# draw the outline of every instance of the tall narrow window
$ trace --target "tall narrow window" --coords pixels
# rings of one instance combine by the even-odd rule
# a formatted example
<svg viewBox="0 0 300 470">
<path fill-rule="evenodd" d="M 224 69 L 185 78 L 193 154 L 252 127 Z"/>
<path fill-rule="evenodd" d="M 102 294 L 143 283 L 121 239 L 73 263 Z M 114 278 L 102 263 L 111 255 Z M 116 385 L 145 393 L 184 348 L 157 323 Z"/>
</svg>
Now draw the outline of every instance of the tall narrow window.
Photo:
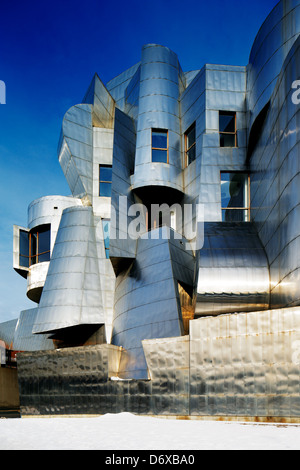
<svg viewBox="0 0 300 470">
<path fill-rule="evenodd" d="M 195 122 L 187 131 L 185 134 L 185 165 L 186 167 L 194 161 L 196 157 L 196 131 Z"/>
<path fill-rule="evenodd" d="M 222 220 L 226 222 L 246 222 L 250 221 L 250 186 L 249 175 L 244 173 L 221 173 L 221 188 L 222 210 Z"/>
<path fill-rule="evenodd" d="M 236 120 L 236 113 L 227 111 L 219 111 L 219 123 L 220 143 L 220 147 L 237 147 L 237 143 Z"/>
<path fill-rule="evenodd" d="M 102 197 L 111 197 L 112 176 L 112 166 L 110 165 L 99 165 L 99 196 Z"/>
<path fill-rule="evenodd" d="M 20 230 L 19 235 L 19 264 L 20 266 L 29 268 L 30 263 L 29 260 L 29 232 L 24 230 Z"/>
<path fill-rule="evenodd" d="M 168 151 L 168 132 L 167 130 L 159 129 L 152 129 L 152 162 L 168 163 L 169 162 Z"/>
</svg>

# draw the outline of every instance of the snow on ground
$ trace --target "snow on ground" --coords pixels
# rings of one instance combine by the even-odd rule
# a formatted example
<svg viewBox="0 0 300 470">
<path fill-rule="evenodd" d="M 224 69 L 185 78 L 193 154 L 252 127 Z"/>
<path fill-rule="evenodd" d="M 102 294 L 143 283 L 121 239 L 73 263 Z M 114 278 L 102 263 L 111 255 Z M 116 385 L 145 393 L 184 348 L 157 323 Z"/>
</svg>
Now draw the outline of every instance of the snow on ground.
<svg viewBox="0 0 300 470">
<path fill-rule="evenodd" d="M 9 419 L 0 419 L 0 450 L 224 450 L 300 450 L 300 425 L 288 424 L 267 424 L 189 420 L 181 420 L 165 419 L 133 415 L 128 412 L 118 414 L 108 414 L 97 417 L 58 417 Z"/>
</svg>

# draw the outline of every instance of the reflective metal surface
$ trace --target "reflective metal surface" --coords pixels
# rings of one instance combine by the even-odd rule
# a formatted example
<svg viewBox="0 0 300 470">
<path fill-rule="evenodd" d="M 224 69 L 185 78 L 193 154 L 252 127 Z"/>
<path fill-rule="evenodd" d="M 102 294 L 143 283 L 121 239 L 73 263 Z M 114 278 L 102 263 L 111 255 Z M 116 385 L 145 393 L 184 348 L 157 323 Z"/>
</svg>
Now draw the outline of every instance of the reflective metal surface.
<svg viewBox="0 0 300 470">
<path fill-rule="evenodd" d="M 220 316 L 213 318 L 205 318 L 191 322 L 190 337 L 190 415 L 211 416 L 215 415 L 222 416 L 299 417 L 300 413 L 298 383 L 299 371 L 299 338 L 300 312 L 299 308 Z"/>
<path fill-rule="evenodd" d="M 104 305 L 101 288 L 98 256 L 101 257 L 97 250 L 95 219 L 91 207 L 74 207 L 64 210 L 59 227 L 44 288 L 42 294 L 38 309 L 37 317 L 33 329 L 33 333 L 42 333 L 76 325 L 91 324 L 105 324 Z M 102 258 L 106 255 L 102 252 Z"/>
<path fill-rule="evenodd" d="M 251 51 L 247 71 L 247 97 L 249 113 L 249 129 L 258 115 L 258 114 L 270 99 L 274 90 L 284 62 L 293 44 L 299 36 L 300 30 L 300 4 L 299 0 L 281 0 L 266 19 L 258 33 Z M 298 79 L 298 76 L 293 79 Z"/>
<path fill-rule="evenodd" d="M 249 223 L 205 223 L 205 240 L 203 248 L 198 253 L 198 268 L 197 299 L 195 316 L 212 315 L 218 315 L 222 313 L 233 313 L 260 310 L 269 308 L 269 299 L 270 285 L 268 261 L 264 250 L 253 224 Z"/>
<path fill-rule="evenodd" d="M 169 49 L 159 45 L 150 44 L 143 47 L 140 70 L 139 96 L 137 120 L 137 135 L 133 184 L 133 189 L 155 185 L 160 185 L 173 188 L 182 191 L 183 187 L 181 151 L 180 118 L 179 100 L 180 92 L 185 86 L 185 81 L 176 54 Z M 151 132 L 153 128 L 168 130 L 168 164 L 152 162 Z"/>
<path fill-rule="evenodd" d="M 21 415 L 66 414 L 97 414 L 127 412 L 146 414 L 190 416 L 211 416 L 226 417 L 235 416 L 271 419 L 276 418 L 283 419 L 300 417 L 298 382 L 300 362 L 299 340 L 300 334 L 299 308 L 204 318 L 191 321 L 190 336 L 179 338 L 167 338 L 142 341 L 149 369 L 150 380 L 117 380 L 118 368 L 125 350 L 115 346 L 106 345 L 78 348 L 70 348 L 53 351 L 18 354 L 18 363 L 21 411 Z"/>
<path fill-rule="evenodd" d="M 271 287 L 271 308 L 299 305 L 299 289 L 299 213 L 299 105 L 295 105 L 292 101 L 292 92 L 291 85 L 295 76 L 300 77 L 299 61 L 300 57 L 300 39 L 297 40 L 290 51 L 284 63 L 270 102 L 270 107 L 264 123 L 261 136 L 251 156 L 250 165 L 253 173 L 251 187 L 251 201 L 253 221 L 258 229 L 259 236 L 265 248 L 270 265 Z M 254 170 L 259 167 L 259 171 Z"/>
<path fill-rule="evenodd" d="M 49 350 L 53 350 L 54 346 L 53 341 L 49 339 L 47 335 L 32 335 L 33 326 L 35 322 L 38 309 L 34 308 L 29 310 L 23 311 L 20 314 L 14 333 L 12 348 L 17 351 L 32 351 Z"/>
<path fill-rule="evenodd" d="M 141 341 L 145 339 L 179 336 L 183 335 L 183 325 L 177 283 L 180 282 L 193 288 L 194 260 L 192 253 L 187 251 L 183 243 L 178 240 L 172 239 L 168 240 L 164 234 L 166 227 L 157 230 L 158 239 L 146 239 L 140 238 L 137 243 L 136 257 L 128 270 L 122 272 L 117 278 L 116 284 L 112 343 L 126 349 L 127 353 L 126 360 L 121 362 L 119 376 L 126 378 L 148 378 L 146 362 Z"/>
<path fill-rule="evenodd" d="M 29 269 L 20 265 L 20 227 L 14 227 L 13 261 L 15 270 L 28 280 L 30 295 L 40 290 L 32 334 L 51 334 L 54 341 L 61 340 L 62 331 L 67 331 L 69 341 L 63 346 L 108 342 L 113 344 L 41 353 L 24 353 L 18 358 L 23 413 L 119 412 L 126 411 L 155 414 L 267 416 L 299 416 L 298 363 L 299 319 L 300 286 L 299 211 L 299 107 L 293 101 L 292 83 L 300 78 L 300 0 L 281 0 L 267 18 L 255 39 L 247 67 L 206 64 L 199 70 L 184 73 L 174 52 L 162 45 L 148 44 L 142 48 L 140 61 L 104 85 L 96 74 L 81 103 L 73 107 L 64 116 L 58 151 L 59 160 L 74 198 L 41 198 L 30 205 L 27 231 L 46 223 L 51 225 L 51 260 Z M 159 236 L 169 229 L 157 220 L 151 221 L 152 203 L 192 209 L 182 218 L 173 213 L 171 238 Z M 221 173 L 239 175 L 251 191 L 245 189 L 242 207 L 233 206 L 235 178 L 222 179 Z M 135 237 L 128 236 L 128 228 L 134 217 L 129 209 L 136 203 L 143 203 L 139 234 Z M 224 180 L 226 184 L 226 210 L 240 210 L 245 222 L 223 222 Z M 109 165 L 111 197 L 100 192 L 100 166 Z M 232 124 L 230 146 L 225 147 L 224 128 L 220 127 L 220 111 L 230 115 Z M 186 155 L 186 140 L 192 126 L 195 132 L 192 162 Z M 110 380 L 107 352 L 118 358 L 113 369 L 119 380 Z M 27 328 L 16 336 L 25 349 L 30 349 L 30 334 Z M 202 228 L 204 223 L 204 247 L 192 245 Z M 89 343 L 82 338 L 92 325 L 96 326 Z M 154 145 L 155 137 L 162 137 L 163 147 Z M 201 222 L 196 216 L 198 207 L 202 207 Z M 110 227 L 110 234 L 102 232 L 105 225 Z"/>
</svg>

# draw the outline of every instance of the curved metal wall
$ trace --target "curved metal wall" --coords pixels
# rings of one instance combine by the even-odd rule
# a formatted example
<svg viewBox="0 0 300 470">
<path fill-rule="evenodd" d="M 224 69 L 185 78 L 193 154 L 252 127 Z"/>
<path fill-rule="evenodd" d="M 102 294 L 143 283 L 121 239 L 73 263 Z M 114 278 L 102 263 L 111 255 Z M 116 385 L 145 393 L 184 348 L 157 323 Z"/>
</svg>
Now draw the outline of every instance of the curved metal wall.
<svg viewBox="0 0 300 470">
<path fill-rule="evenodd" d="M 63 119 L 61 135 L 58 151 L 59 162 L 61 166 L 73 196 L 78 197 L 87 197 L 91 203 L 93 192 L 93 182 L 92 178 L 93 172 L 93 106 L 89 104 L 81 104 L 72 107 L 65 115 Z"/>
<path fill-rule="evenodd" d="M 184 88 L 185 79 L 180 67 L 176 54 L 166 47 L 150 44 L 143 47 L 140 72 L 139 105 L 137 121 L 137 137 L 135 161 L 135 170 L 133 180 L 133 188 L 137 189 L 146 186 L 164 186 L 183 191 L 181 147 L 181 138 L 179 100 L 180 93 Z M 169 136 L 169 163 L 152 163 L 151 140 L 151 132 L 152 128 L 167 129 Z"/>
<path fill-rule="evenodd" d="M 63 210 L 70 207 L 78 206 L 82 206 L 81 200 L 76 198 L 60 196 L 47 196 L 35 200 L 31 202 L 28 208 L 28 227 L 30 230 L 41 225 L 50 224 L 50 253 L 52 253 L 56 238 L 59 225 Z M 39 303 L 40 298 L 47 274 L 49 265 L 49 261 L 45 262 L 39 263 L 30 266 L 28 270 L 27 281 L 27 295 L 30 300 Z"/>
<path fill-rule="evenodd" d="M 292 103 L 292 95 L 294 91 L 291 87 L 293 81 L 300 77 L 300 38 L 298 38 L 287 57 L 271 99 L 270 109 L 263 128 L 261 137 L 251 159 L 252 178 L 251 189 L 251 195 L 252 217 L 258 228 L 258 232 L 266 251 L 270 265 L 271 283 L 271 308 L 299 305 L 300 301 L 299 276 L 300 272 L 300 195 L 299 191 L 300 179 L 299 153 L 300 149 L 300 139 L 299 134 L 300 120 L 299 105 Z"/>
<path fill-rule="evenodd" d="M 74 207 L 65 210 L 62 216 L 53 251 L 46 280 L 32 333 L 41 333 L 84 324 L 105 324 L 104 305 L 101 289 L 98 256 L 99 256 L 96 240 L 96 230 L 92 207 Z M 104 245 L 102 257 L 105 258 Z"/>
<path fill-rule="evenodd" d="M 291 47 L 300 33 L 300 0 L 281 0 L 266 19 L 256 37 L 250 54 L 247 77 L 248 100 L 249 120 L 249 132 L 254 121 L 260 112 L 270 99 L 275 87 L 277 79 L 285 59 Z"/>
</svg>

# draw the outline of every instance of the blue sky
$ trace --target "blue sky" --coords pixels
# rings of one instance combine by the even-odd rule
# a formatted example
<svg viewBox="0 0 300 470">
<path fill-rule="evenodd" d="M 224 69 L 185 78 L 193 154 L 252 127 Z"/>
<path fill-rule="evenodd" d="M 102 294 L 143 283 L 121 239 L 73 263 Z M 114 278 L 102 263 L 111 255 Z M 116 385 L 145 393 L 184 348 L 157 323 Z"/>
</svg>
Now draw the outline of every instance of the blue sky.
<svg viewBox="0 0 300 470">
<path fill-rule="evenodd" d="M 80 103 L 93 76 L 96 71 L 104 83 L 139 61 L 142 45 L 149 43 L 163 44 L 176 52 L 184 71 L 199 69 L 206 63 L 218 64 L 247 65 L 252 44 L 261 25 L 273 7 L 277 4 L 277 0 L 213 0 L 207 1 L 199 0 L 107 1 L 92 0 L 8 1 L 1 1 L 0 54 L 0 79 L 6 83 L 6 105 L 0 105 L 0 232 L 0 322 L 18 317 L 20 310 L 35 307 L 26 297 L 26 281 L 12 269 L 12 224 L 27 226 L 27 207 L 31 201 L 41 196 L 70 193 L 57 159 L 57 147 L 62 119 L 65 113 L 71 106 Z"/>
</svg>

